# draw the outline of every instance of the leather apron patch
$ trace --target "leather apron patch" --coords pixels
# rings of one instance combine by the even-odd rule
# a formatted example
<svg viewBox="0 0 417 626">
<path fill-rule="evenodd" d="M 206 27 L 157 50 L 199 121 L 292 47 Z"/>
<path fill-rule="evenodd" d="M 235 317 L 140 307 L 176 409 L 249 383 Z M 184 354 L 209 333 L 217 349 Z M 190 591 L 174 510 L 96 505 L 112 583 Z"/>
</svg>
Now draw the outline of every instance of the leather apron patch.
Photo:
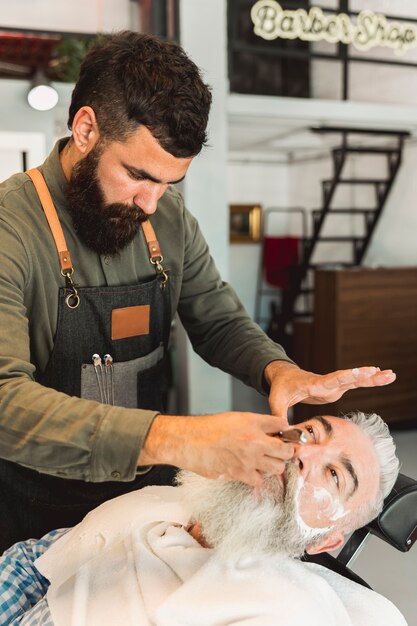
<svg viewBox="0 0 417 626">
<path fill-rule="evenodd" d="M 145 335 L 149 335 L 150 311 L 150 305 L 142 305 L 138 306 L 126 307 L 112 310 L 111 327 L 111 336 L 112 340 L 124 339 L 130 337 Z"/>
</svg>

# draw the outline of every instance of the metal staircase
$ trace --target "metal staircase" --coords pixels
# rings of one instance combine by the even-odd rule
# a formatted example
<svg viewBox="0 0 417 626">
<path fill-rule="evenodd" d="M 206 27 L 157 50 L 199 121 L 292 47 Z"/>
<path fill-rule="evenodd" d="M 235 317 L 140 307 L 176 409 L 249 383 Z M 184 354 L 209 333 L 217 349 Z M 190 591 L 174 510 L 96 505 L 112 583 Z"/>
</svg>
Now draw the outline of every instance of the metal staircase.
<svg viewBox="0 0 417 626">
<path fill-rule="evenodd" d="M 291 325 L 295 318 L 308 318 L 312 316 L 312 299 L 314 288 L 314 270 L 318 268 L 333 267 L 351 267 L 361 265 L 401 164 L 404 140 L 411 134 L 405 131 L 335 127 L 323 127 L 311 128 L 314 133 L 341 133 L 341 146 L 332 149 L 333 175 L 331 179 L 322 181 L 322 208 L 311 211 L 312 221 L 311 237 L 303 239 L 300 265 L 290 268 L 291 287 L 283 292 L 280 312 L 275 305 L 271 305 L 271 317 L 267 333 L 270 337 L 285 346 L 287 350 L 291 350 Z M 350 154 L 363 155 L 381 155 L 387 158 L 387 178 L 342 178 L 343 169 Z M 374 188 L 375 196 L 375 206 L 367 208 L 332 208 L 336 191 L 341 186 L 370 186 Z M 360 236 L 323 235 L 324 226 L 329 215 L 362 215 L 364 220 L 364 235 Z M 351 261 L 313 263 L 313 257 L 321 243 L 352 243 Z M 389 146 L 372 145 L 368 146 L 355 144 L 351 140 L 352 135 L 366 136 L 375 139 L 375 143 L 381 139 L 391 141 Z M 300 296 L 309 296 L 310 308 L 299 309 Z"/>
</svg>

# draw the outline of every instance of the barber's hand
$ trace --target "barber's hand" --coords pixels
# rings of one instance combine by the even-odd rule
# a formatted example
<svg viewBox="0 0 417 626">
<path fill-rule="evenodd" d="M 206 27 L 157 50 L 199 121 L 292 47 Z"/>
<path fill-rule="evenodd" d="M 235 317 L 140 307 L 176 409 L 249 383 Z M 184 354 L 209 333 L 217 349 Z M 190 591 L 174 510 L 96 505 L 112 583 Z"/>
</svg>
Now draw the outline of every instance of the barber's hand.
<svg viewBox="0 0 417 626">
<path fill-rule="evenodd" d="M 286 421 L 274 416 L 235 412 L 203 416 L 170 416 L 158 415 L 153 422 L 138 460 L 138 465 L 169 464 L 195 472 L 209 478 L 221 477 L 230 480 L 238 480 L 253 486 L 263 483 L 263 473 L 280 474 L 284 471 L 284 463 L 294 455 L 294 446 L 268 434 L 275 433 L 288 426 Z"/>
<path fill-rule="evenodd" d="M 336 371 L 325 375 L 320 375 L 300 369 L 295 365 L 282 361 L 273 361 L 265 369 L 265 377 L 270 386 L 269 402 L 272 413 L 287 420 L 288 408 L 300 402 L 311 404 L 325 404 L 335 402 L 348 390 L 363 387 L 383 386 L 392 383 L 397 376 L 390 370 L 381 371 L 378 367 L 363 367 Z"/>
</svg>

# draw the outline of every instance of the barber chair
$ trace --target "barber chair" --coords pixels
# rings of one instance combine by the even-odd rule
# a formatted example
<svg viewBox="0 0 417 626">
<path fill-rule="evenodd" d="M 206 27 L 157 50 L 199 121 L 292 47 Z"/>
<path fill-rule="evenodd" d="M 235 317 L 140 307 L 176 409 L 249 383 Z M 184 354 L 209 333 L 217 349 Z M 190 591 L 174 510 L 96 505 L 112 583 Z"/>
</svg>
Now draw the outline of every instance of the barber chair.
<svg viewBox="0 0 417 626">
<path fill-rule="evenodd" d="M 400 473 L 393 489 L 384 502 L 383 510 L 378 517 L 367 525 L 354 531 L 336 558 L 326 552 L 316 555 L 304 555 L 303 560 L 320 564 L 366 587 L 371 588 L 364 580 L 351 570 L 348 566 L 358 554 L 371 533 L 375 535 L 400 551 L 405 552 L 409 551 L 417 539 L 417 481 Z"/>
</svg>

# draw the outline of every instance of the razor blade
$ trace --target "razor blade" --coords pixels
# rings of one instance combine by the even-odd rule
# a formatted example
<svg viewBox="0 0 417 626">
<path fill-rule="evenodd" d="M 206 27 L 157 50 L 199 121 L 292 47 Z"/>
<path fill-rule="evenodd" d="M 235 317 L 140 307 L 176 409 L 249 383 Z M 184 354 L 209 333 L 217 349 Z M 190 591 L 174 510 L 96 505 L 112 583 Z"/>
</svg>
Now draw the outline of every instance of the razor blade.
<svg viewBox="0 0 417 626">
<path fill-rule="evenodd" d="M 295 443 L 303 445 L 307 443 L 308 439 L 307 434 L 303 430 L 296 428 L 288 430 L 282 431 L 273 434 L 274 437 L 278 437 L 283 441 L 289 443 Z"/>
</svg>

